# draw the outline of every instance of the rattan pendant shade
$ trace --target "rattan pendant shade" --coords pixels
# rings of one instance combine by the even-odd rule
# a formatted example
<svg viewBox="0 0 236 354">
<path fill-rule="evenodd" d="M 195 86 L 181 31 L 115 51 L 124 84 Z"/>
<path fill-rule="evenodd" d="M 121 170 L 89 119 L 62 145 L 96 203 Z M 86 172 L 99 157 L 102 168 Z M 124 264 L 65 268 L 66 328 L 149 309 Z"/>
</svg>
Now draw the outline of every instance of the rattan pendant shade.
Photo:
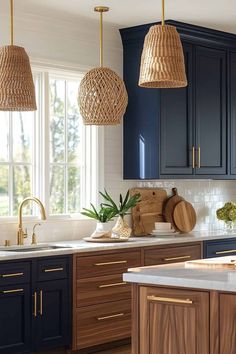
<svg viewBox="0 0 236 354">
<path fill-rule="evenodd" d="M 94 10 L 100 12 L 101 17 L 100 40 L 100 61 L 101 67 L 95 68 L 91 70 L 85 75 L 80 84 L 78 100 L 81 115 L 85 125 L 115 125 L 120 124 L 128 103 L 128 97 L 124 82 L 114 71 L 109 68 L 103 66 L 102 30 L 102 13 L 109 10 L 107 7 L 96 7 Z"/>
<path fill-rule="evenodd" d="M 185 70 L 184 57 L 182 45 L 179 34 L 174 26 L 166 25 L 164 23 L 164 0 L 163 1 L 163 14 L 162 25 L 155 25 L 150 28 L 148 33 L 145 38 L 141 60 L 139 83 L 139 86 L 149 88 L 175 88 L 187 86 L 187 80 Z"/>
<path fill-rule="evenodd" d="M 31 69 L 29 58 L 24 48 L 13 45 L 13 0 L 10 0 L 11 8 L 11 45 L 1 47 L 0 50 L 0 111 L 33 111 L 37 109 L 35 95 L 35 89 Z"/>
</svg>

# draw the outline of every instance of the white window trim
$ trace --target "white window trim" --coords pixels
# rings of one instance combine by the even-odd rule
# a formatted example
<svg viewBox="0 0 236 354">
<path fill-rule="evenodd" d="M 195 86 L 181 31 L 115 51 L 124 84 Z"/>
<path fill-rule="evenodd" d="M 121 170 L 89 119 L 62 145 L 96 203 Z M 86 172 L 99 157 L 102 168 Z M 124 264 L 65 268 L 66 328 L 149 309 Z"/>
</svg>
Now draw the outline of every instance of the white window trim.
<svg viewBox="0 0 236 354">
<path fill-rule="evenodd" d="M 49 109 L 49 74 L 59 78 L 81 79 L 89 68 L 77 69 L 69 67 L 65 65 L 60 65 L 56 66 L 47 62 L 43 63 L 36 60 L 32 67 L 32 72 L 40 77 L 39 93 L 40 97 L 38 108 L 38 114 L 42 117 L 34 127 L 40 131 L 35 135 L 36 139 L 34 149 L 34 164 L 36 155 L 38 162 L 36 173 L 33 182 L 35 190 L 38 196 L 44 205 L 46 210 L 47 220 L 51 221 L 60 220 L 67 220 L 71 218 L 81 220 L 88 219 L 80 213 L 73 214 L 49 215 L 49 190 L 49 183 L 45 184 L 45 180 L 49 181 L 49 135 L 49 126 L 48 128 L 50 114 Z M 86 136 L 92 136 L 92 138 L 84 150 L 82 168 L 85 171 L 81 174 L 81 178 L 86 179 L 86 192 L 81 194 L 82 200 L 82 207 L 89 207 L 91 201 L 96 205 L 100 203 L 99 190 L 104 190 L 104 126 L 96 126 L 84 126 Z M 16 223 L 19 217 L 7 216 L 0 217 L 0 223 Z M 31 221 L 38 220 L 38 216 L 23 216 L 26 220 Z M 91 163 L 92 156 L 95 156 L 96 162 L 95 172 L 92 168 Z M 43 182 L 39 183 L 40 174 L 44 174 Z M 41 142 L 43 148 L 38 148 Z M 35 209 L 37 210 L 37 205 Z"/>
</svg>

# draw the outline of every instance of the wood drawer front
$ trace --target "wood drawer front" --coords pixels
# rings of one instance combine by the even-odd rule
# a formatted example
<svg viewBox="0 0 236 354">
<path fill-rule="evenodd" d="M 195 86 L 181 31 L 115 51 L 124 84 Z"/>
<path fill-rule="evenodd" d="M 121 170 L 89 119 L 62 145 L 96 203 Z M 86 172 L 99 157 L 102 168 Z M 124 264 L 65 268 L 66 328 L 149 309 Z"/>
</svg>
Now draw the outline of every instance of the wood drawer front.
<svg viewBox="0 0 236 354">
<path fill-rule="evenodd" d="M 196 244 L 192 245 L 175 247 L 172 247 L 160 249 L 150 249 L 145 251 L 145 266 L 149 265 L 153 265 L 164 264 L 182 262 L 195 259 L 200 259 L 201 257 L 201 244 Z"/>
<path fill-rule="evenodd" d="M 1 263 L 0 266 L 0 286 L 23 283 L 28 283 L 30 280 L 30 263 L 24 262 L 20 262 L 18 263 Z"/>
<path fill-rule="evenodd" d="M 51 259 L 42 259 L 38 261 L 37 266 L 37 281 L 44 281 L 62 279 L 67 278 L 69 273 L 69 258 L 58 257 L 54 257 Z"/>
<path fill-rule="evenodd" d="M 124 273 L 128 268 L 132 267 L 141 266 L 141 255 L 140 251 L 131 251 L 129 252 L 118 252 L 110 254 L 99 255 L 95 255 L 84 257 L 78 256 L 76 261 L 77 275 L 76 274 L 77 279 L 109 275 L 120 274 Z"/>
<path fill-rule="evenodd" d="M 122 301 L 112 302 L 94 306 L 79 308 L 76 313 L 76 320 L 77 324 L 76 329 L 76 337 L 77 349 L 89 347 L 130 337 L 131 335 L 131 300 L 126 300 Z"/>
<path fill-rule="evenodd" d="M 117 275 L 107 276 L 91 278 L 87 279 L 82 279 L 77 281 L 76 299 L 76 306 L 79 307 L 104 303 L 112 301 L 116 301 L 131 298 L 131 285 L 123 281 L 123 277 L 122 273 Z"/>
</svg>

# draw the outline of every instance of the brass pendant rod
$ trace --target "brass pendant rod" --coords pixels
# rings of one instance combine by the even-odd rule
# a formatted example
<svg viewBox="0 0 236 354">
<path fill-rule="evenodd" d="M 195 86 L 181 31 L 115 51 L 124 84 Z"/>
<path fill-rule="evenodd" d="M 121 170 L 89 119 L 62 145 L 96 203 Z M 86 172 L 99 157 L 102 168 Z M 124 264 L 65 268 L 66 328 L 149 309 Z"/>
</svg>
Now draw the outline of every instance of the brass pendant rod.
<svg viewBox="0 0 236 354">
<path fill-rule="evenodd" d="M 162 0 L 162 26 L 166 25 L 165 24 L 165 0 Z"/>
<path fill-rule="evenodd" d="M 109 11 L 109 7 L 102 6 L 98 6 L 94 8 L 95 13 L 96 12 L 99 12 L 100 14 L 100 67 L 103 67 L 103 13 Z"/>
<path fill-rule="evenodd" d="M 13 18 L 14 14 L 13 9 L 13 0 L 10 0 L 10 41 L 11 45 L 13 45 L 14 39 L 14 22 Z"/>
<path fill-rule="evenodd" d="M 100 67 L 103 67 L 103 13 L 101 10 L 100 15 Z"/>
</svg>

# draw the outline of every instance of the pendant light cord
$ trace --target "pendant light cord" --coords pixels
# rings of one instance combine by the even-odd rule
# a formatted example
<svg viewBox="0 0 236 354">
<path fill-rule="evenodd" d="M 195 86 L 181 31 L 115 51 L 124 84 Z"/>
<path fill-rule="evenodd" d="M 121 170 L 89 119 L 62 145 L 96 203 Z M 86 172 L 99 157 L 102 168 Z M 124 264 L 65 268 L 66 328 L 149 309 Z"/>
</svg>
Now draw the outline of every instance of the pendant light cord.
<svg viewBox="0 0 236 354">
<path fill-rule="evenodd" d="M 100 67 L 103 67 L 103 13 L 101 10 L 100 15 Z"/>
<path fill-rule="evenodd" d="M 11 17 L 10 26 L 10 41 L 11 45 L 13 45 L 14 39 L 14 26 L 13 15 L 14 17 L 13 8 L 13 0 L 10 0 L 10 19 Z"/>
<path fill-rule="evenodd" d="M 162 26 L 166 25 L 165 24 L 165 0 L 162 0 Z"/>
</svg>

